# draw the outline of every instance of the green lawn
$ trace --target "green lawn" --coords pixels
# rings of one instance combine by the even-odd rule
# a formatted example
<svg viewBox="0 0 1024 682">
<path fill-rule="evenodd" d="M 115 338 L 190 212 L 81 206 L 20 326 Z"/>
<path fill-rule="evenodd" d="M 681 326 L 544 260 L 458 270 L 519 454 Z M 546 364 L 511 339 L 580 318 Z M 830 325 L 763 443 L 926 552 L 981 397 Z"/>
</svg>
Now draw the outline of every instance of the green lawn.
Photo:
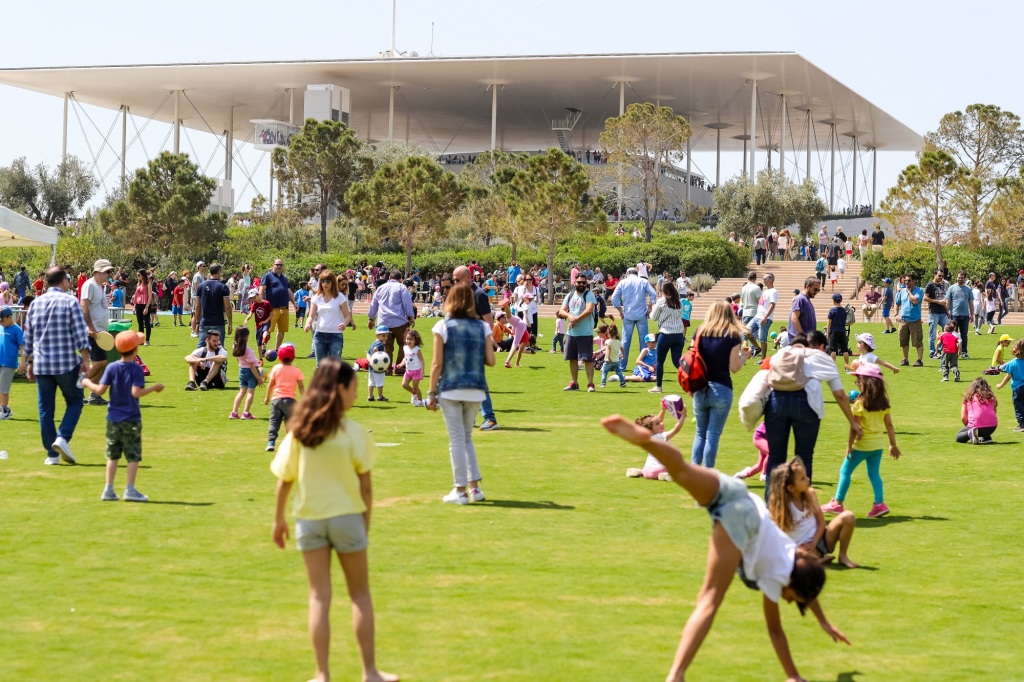
<svg viewBox="0 0 1024 682">
<path fill-rule="evenodd" d="M 488 502 L 461 508 L 439 502 L 452 483 L 441 415 L 410 407 L 396 379 L 387 379 L 388 405 L 360 403 L 352 416 L 370 429 L 382 448 L 374 479 L 376 499 L 371 554 L 380 665 L 410 680 L 662 680 L 703 576 L 709 526 L 706 514 L 672 484 L 624 478 L 626 467 L 641 466 L 644 457 L 599 430 L 597 418 L 615 411 L 635 417 L 658 409 L 645 384 L 566 395 L 566 363 L 546 353 L 525 357 L 522 369 L 488 371 L 501 430 L 476 435 Z M 314 668 L 306 631 L 305 569 L 292 543 L 283 553 L 270 543 L 274 481 L 265 451 L 267 407 L 256 405 L 257 422 L 227 421 L 233 391 L 184 393 L 189 335 L 163 319 L 143 357 L 168 390 L 143 399 L 146 448 L 137 486 L 151 498 L 150 504 L 102 503 L 105 410 L 87 406 L 72 444 L 79 466 L 45 467 L 39 441 L 33 385 L 16 381 L 11 400 L 15 419 L 0 423 L 0 447 L 11 454 L 0 466 L 4 533 L 0 534 L 0 680 L 307 680 Z M 1015 433 L 1009 388 L 1000 392 L 998 444 L 979 448 L 951 442 L 959 426 L 959 397 L 967 384 L 940 383 L 936 360 L 887 378 L 903 459 L 882 464 L 890 517 L 866 520 L 872 497 L 864 468 L 858 470 L 846 505 L 860 516 L 851 553 L 863 570 L 830 570 L 823 606 L 854 646 L 833 645 L 811 618 L 785 607 L 784 620 L 799 670 L 809 680 L 1005 680 L 1024 676 L 1019 652 L 1022 620 L 1020 523 L 1022 435 Z M 763 625 L 759 596 L 736 580 L 691 671 L 691 680 L 766 680 L 783 678 Z M 830 403 L 814 465 L 823 502 L 834 490 L 847 433 L 840 412 Z M 340 570 L 336 572 L 333 667 L 336 680 L 357 680 L 359 670 Z M 733 413 L 717 461 L 728 474 L 754 462 L 756 451 Z M 995 336 L 970 337 L 973 360 L 961 362 L 966 379 L 988 365 Z M 359 331 L 346 335 L 345 358 L 364 352 L 371 339 L 363 317 Z M 880 325 L 856 325 L 875 332 L 883 359 L 899 361 L 896 337 L 879 335 Z M 676 441 L 688 452 L 693 427 L 688 423 Z M 737 394 L 754 371 L 752 365 L 736 376 Z M 543 343 L 550 344 L 552 321 L 543 320 Z M 308 377 L 313 361 L 300 360 Z"/>
</svg>

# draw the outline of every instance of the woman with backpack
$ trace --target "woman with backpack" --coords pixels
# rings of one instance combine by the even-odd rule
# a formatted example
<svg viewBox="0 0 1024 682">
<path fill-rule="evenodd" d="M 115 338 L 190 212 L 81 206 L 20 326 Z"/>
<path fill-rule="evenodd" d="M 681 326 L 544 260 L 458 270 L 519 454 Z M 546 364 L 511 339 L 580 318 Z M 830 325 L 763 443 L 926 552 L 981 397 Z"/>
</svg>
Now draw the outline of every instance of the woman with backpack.
<svg viewBox="0 0 1024 682">
<path fill-rule="evenodd" d="M 731 374 L 739 371 L 750 356 L 749 352 L 742 348 L 742 340 L 747 331 L 725 300 L 714 302 L 709 309 L 704 323 L 697 328 L 694 339 L 696 350 L 703 362 L 708 385 L 693 392 L 693 411 L 697 422 L 691 453 L 692 463 L 710 468 L 715 466 L 719 441 L 732 405 L 733 393 Z"/>
</svg>

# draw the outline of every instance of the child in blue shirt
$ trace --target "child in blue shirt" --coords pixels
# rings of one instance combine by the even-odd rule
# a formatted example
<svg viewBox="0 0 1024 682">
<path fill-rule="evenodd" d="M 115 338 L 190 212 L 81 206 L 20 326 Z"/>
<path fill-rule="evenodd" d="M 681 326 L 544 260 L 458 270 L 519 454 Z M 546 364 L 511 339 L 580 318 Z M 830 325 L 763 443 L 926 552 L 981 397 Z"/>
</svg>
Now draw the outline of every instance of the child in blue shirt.
<svg viewBox="0 0 1024 682">
<path fill-rule="evenodd" d="M 310 294 L 308 282 L 303 282 L 299 290 L 295 292 L 296 312 L 296 317 L 295 328 L 303 327 L 306 314 L 307 304 Z"/>
<path fill-rule="evenodd" d="M 373 402 L 374 400 L 379 401 L 388 402 L 388 400 L 383 394 L 384 386 L 385 372 L 377 372 L 372 369 L 372 365 L 368 365 L 368 401 Z M 390 332 L 389 328 L 384 325 L 378 325 L 375 330 L 376 340 L 371 344 L 366 356 L 368 361 L 372 358 L 373 354 L 379 352 L 386 352 L 385 342 Z M 373 394 L 374 387 L 378 390 L 376 399 Z"/>
<path fill-rule="evenodd" d="M 114 343 L 121 356 L 121 361 L 108 364 L 99 382 L 94 382 L 86 378 L 82 380 L 82 385 L 101 397 L 110 387 L 111 393 L 108 408 L 106 434 L 107 445 L 106 484 L 101 497 L 102 501 L 119 501 L 113 485 L 120 459 L 123 453 L 127 461 L 127 482 L 123 500 L 133 502 L 146 502 L 149 498 L 135 488 L 137 471 L 142 458 L 142 426 L 139 399 L 152 392 L 161 392 L 165 387 L 159 382 L 146 388 L 143 368 L 135 362 L 137 347 L 146 341 L 142 332 L 126 331 L 118 334 Z"/>
<path fill-rule="evenodd" d="M 24 361 L 21 357 L 24 343 L 24 335 L 22 330 L 14 321 L 12 308 L 4 306 L 0 310 L 0 420 L 6 420 L 11 418 L 12 414 L 9 404 L 9 392 L 16 369 L 24 374 L 25 368 Z"/>
<path fill-rule="evenodd" d="M 692 313 L 694 293 L 690 291 L 686 296 L 680 300 L 681 316 L 682 316 L 684 331 L 684 344 L 686 340 L 686 333 L 690 325 L 690 318 Z"/>
<path fill-rule="evenodd" d="M 122 282 L 117 282 L 114 289 L 111 294 L 110 305 L 113 308 L 124 308 L 124 298 L 125 294 Z"/>
<path fill-rule="evenodd" d="M 1007 375 L 995 388 L 1000 389 L 1009 382 L 1011 386 L 1015 415 L 1018 425 L 1014 432 L 1024 432 L 1024 339 L 1017 339 L 1012 348 L 1014 359 L 1000 366 L 999 370 Z"/>
</svg>

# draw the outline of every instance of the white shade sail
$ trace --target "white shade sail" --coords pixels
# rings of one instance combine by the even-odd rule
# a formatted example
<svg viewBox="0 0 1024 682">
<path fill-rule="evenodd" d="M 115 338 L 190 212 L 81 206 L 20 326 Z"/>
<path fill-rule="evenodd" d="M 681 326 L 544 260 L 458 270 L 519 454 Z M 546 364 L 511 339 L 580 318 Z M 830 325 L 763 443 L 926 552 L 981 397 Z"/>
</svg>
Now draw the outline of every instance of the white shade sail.
<svg viewBox="0 0 1024 682">
<path fill-rule="evenodd" d="M 33 220 L 5 207 L 0 206 L 0 247 L 28 247 L 53 246 L 57 244 L 58 238 L 58 228 L 48 226 Z"/>
</svg>

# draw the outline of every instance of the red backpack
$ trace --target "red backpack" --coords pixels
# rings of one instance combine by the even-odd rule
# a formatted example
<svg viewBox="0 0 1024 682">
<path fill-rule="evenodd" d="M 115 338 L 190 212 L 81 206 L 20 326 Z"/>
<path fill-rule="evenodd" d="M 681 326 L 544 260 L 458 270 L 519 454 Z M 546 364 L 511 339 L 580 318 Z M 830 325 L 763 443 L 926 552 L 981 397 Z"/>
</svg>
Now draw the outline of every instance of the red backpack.
<svg viewBox="0 0 1024 682">
<path fill-rule="evenodd" d="M 685 392 L 691 395 L 707 387 L 708 383 L 706 365 L 698 349 L 699 345 L 699 331 L 695 336 L 690 348 L 682 355 L 678 372 L 678 380 L 681 387 Z"/>
</svg>

